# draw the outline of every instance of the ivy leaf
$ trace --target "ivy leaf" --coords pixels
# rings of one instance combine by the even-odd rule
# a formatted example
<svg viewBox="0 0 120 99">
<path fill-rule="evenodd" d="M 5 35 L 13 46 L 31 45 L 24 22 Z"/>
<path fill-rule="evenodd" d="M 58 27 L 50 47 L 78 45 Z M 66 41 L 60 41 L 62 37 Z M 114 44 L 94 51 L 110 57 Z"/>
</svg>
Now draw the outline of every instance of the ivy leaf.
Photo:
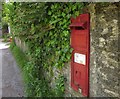
<svg viewBox="0 0 120 99">
<path fill-rule="evenodd" d="M 63 12 L 62 11 L 62 15 L 64 18 L 66 14 Z"/>
<path fill-rule="evenodd" d="M 79 15 L 79 11 L 76 11 L 75 14 L 77 17 Z"/>
<path fill-rule="evenodd" d="M 48 15 L 51 15 L 53 13 L 50 11 L 49 10 Z"/>
</svg>

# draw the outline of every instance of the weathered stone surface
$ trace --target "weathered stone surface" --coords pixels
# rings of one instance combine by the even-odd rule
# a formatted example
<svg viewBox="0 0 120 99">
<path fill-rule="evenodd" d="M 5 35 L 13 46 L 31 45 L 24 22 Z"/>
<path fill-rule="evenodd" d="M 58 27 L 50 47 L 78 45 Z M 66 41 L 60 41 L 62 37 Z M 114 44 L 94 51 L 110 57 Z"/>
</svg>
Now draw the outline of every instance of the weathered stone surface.
<svg viewBox="0 0 120 99">
<path fill-rule="evenodd" d="M 20 38 L 16 37 L 15 38 L 15 42 L 17 46 L 21 48 L 23 52 L 27 51 L 28 50 L 28 46 L 26 42 L 21 40 Z"/>
<path fill-rule="evenodd" d="M 96 4 L 95 9 L 96 7 L 95 14 L 96 18 L 95 19 L 96 26 L 94 27 L 95 28 L 91 27 L 91 53 L 90 70 L 90 96 L 103 97 L 120 97 L 118 92 L 120 92 L 119 85 L 119 80 L 118 82 L 119 73 L 118 75 L 119 70 L 118 65 L 118 28 L 118 8 L 115 4 L 111 4 L 108 6 L 102 7 L 98 4 Z M 90 13 L 92 13 L 91 11 Z"/>
</svg>

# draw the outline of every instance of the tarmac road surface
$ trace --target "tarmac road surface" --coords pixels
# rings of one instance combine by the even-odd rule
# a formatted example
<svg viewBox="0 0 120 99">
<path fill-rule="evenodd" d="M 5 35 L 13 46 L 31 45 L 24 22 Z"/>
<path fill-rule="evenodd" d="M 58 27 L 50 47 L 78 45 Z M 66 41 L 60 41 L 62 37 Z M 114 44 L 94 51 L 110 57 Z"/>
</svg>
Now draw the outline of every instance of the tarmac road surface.
<svg viewBox="0 0 120 99">
<path fill-rule="evenodd" d="M 17 65 L 13 56 L 12 55 L 11 51 L 10 53 L 9 45 L 7 43 L 3 43 L 2 40 L 3 39 L 0 39 L 0 99 L 1 99 L 1 97 L 20 97 L 24 96 L 24 86 L 23 81 L 22 79 L 20 70 Z"/>
</svg>

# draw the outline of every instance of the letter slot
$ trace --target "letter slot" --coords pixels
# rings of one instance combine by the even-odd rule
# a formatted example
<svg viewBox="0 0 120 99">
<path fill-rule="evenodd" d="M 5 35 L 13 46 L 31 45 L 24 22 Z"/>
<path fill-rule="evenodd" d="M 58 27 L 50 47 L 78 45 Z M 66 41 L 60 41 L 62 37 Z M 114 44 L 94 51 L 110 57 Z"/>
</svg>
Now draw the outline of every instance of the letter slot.
<svg viewBox="0 0 120 99">
<path fill-rule="evenodd" d="M 70 26 L 71 30 L 75 29 L 76 30 L 84 30 L 86 27 L 86 22 L 81 22 L 79 23 L 72 23 Z"/>
</svg>

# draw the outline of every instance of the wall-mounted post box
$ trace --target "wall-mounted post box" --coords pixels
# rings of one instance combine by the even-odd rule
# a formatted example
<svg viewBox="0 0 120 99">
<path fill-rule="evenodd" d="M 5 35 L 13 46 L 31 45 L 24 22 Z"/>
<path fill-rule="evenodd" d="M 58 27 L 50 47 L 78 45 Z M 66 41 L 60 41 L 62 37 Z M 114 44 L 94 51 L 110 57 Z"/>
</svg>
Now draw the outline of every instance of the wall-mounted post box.
<svg viewBox="0 0 120 99">
<path fill-rule="evenodd" d="M 74 19 L 75 18 L 71 18 L 71 22 L 70 26 L 71 32 L 71 38 L 70 36 L 71 42 L 71 47 L 74 49 L 72 53 L 71 64 L 71 86 L 75 91 L 79 91 L 80 90 L 82 92 L 83 96 L 89 96 L 89 68 L 90 52 L 90 15 L 88 14 L 82 14 L 80 15 Z"/>
</svg>

